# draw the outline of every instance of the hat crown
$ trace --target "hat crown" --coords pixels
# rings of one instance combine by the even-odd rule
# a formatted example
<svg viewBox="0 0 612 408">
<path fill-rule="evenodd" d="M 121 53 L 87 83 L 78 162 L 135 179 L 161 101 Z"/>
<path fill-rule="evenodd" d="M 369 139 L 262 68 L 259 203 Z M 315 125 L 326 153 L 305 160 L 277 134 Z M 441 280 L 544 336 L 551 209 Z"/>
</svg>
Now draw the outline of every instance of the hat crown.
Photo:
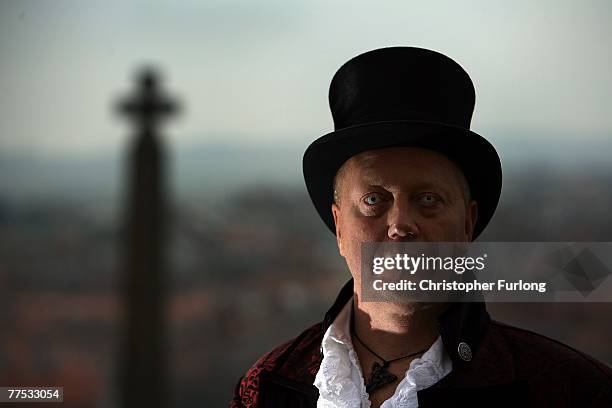
<svg viewBox="0 0 612 408">
<path fill-rule="evenodd" d="M 329 92 L 329 102 L 336 130 L 367 123 L 404 120 L 437 122 L 469 129 L 475 101 L 474 87 L 469 76 L 458 63 L 442 54 L 426 49 L 411 47 L 390 47 L 367 52 L 353 58 L 347 62 L 337 71 L 332 80 Z"/>
</svg>

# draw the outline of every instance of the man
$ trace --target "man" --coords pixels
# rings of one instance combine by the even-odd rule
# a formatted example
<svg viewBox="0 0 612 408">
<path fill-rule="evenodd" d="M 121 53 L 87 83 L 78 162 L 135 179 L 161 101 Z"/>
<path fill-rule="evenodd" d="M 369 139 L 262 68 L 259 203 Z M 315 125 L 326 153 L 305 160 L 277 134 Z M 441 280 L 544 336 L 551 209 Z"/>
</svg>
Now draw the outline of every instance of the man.
<svg viewBox="0 0 612 408">
<path fill-rule="evenodd" d="M 340 68 L 331 82 L 329 99 L 336 130 L 310 144 L 304 156 L 304 174 L 308 191 L 318 213 L 336 237 L 340 255 L 344 257 L 353 278 L 346 284 L 321 324 L 316 325 L 260 358 L 236 386 L 232 407 L 435 407 L 478 406 L 497 407 L 558 406 L 612 407 L 612 369 L 567 346 L 537 334 L 491 321 L 483 302 L 440 304 L 375 302 L 360 301 L 360 246 L 367 242 L 471 242 L 482 232 L 495 211 L 501 191 L 501 163 L 492 144 L 469 129 L 476 94 L 468 74 L 450 58 L 432 51 L 408 47 L 394 47 L 371 51 L 353 58 Z"/>
</svg>

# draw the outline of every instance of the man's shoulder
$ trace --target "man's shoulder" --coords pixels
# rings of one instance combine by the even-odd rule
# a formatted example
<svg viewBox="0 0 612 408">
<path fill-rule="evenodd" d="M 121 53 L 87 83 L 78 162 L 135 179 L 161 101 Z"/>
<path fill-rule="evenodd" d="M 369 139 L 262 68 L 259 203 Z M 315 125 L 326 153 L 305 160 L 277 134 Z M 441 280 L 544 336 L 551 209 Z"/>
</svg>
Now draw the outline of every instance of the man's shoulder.
<svg viewBox="0 0 612 408">
<path fill-rule="evenodd" d="M 309 327 L 297 336 L 275 347 L 260 357 L 248 370 L 236 386 L 234 397 L 234 406 L 256 406 L 262 377 L 273 373 L 288 381 L 293 381 L 297 384 L 312 384 L 320 363 L 320 354 L 319 349 L 323 335 L 322 330 L 322 323 L 318 323 Z"/>
<path fill-rule="evenodd" d="M 590 393 L 594 395 L 604 393 L 608 398 L 612 398 L 612 369 L 608 366 L 587 354 L 559 341 L 529 330 L 516 327 L 496 321 L 492 321 L 489 334 L 489 340 L 485 348 L 488 355 L 498 354 L 508 356 L 506 362 L 513 372 L 516 379 L 522 379 L 538 387 L 549 385 L 556 389 L 574 396 Z"/>
<path fill-rule="evenodd" d="M 284 374 L 295 374 L 288 377 L 296 377 L 298 373 L 294 371 L 297 369 L 307 367 L 311 357 L 318 357 L 318 352 L 322 338 L 322 323 L 316 323 L 306 329 L 297 336 L 277 346 L 259 358 L 247 372 L 246 376 L 253 375 L 263 370 L 281 372 Z"/>
<path fill-rule="evenodd" d="M 574 369 L 580 369 L 592 372 L 605 378 L 612 383 L 612 369 L 589 355 L 559 341 L 533 331 L 517 327 L 497 321 L 492 321 L 491 326 L 492 336 L 502 341 L 514 357 L 524 362 L 528 361 L 537 362 L 541 370 L 546 369 L 554 370 L 566 367 Z"/>
</svg>

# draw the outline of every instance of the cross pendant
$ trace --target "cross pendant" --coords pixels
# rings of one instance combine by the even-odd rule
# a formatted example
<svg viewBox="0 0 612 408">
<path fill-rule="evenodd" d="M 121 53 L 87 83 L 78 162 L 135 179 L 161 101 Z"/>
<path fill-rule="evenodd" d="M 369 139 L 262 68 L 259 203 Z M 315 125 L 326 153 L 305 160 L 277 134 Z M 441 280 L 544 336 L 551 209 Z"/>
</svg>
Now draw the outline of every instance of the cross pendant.
<svg viewBox="0 0 612 408">
<path fill-rule="evenodd" d="M 392 383 L 397 380 L 397 376 L 389 372 L 388 369 L 389 363 L 383 360 L 383 365 L 381 365 L 377 362 L 373 362 L 372 371 L 370 377 L 366 384 L 366 391 L 370 394 L 376 390 L 388 384 Z"/>
</svg>

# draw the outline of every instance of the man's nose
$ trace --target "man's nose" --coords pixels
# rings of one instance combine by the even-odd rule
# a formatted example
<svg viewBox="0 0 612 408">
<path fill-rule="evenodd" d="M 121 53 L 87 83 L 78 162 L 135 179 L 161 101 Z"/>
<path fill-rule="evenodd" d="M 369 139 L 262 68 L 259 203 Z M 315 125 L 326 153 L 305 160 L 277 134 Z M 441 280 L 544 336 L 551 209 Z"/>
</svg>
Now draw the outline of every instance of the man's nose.
<svg viewBox="0 0 612 408">
<path fill-rule="evenodd" d="M 419 230 L 416 221 L 414 211 L 409 200 L 405 198 L 396 197 L 388 213 L 388 237 L 393 240 L 413 240 L 419 238 Z"/>
</svg>

